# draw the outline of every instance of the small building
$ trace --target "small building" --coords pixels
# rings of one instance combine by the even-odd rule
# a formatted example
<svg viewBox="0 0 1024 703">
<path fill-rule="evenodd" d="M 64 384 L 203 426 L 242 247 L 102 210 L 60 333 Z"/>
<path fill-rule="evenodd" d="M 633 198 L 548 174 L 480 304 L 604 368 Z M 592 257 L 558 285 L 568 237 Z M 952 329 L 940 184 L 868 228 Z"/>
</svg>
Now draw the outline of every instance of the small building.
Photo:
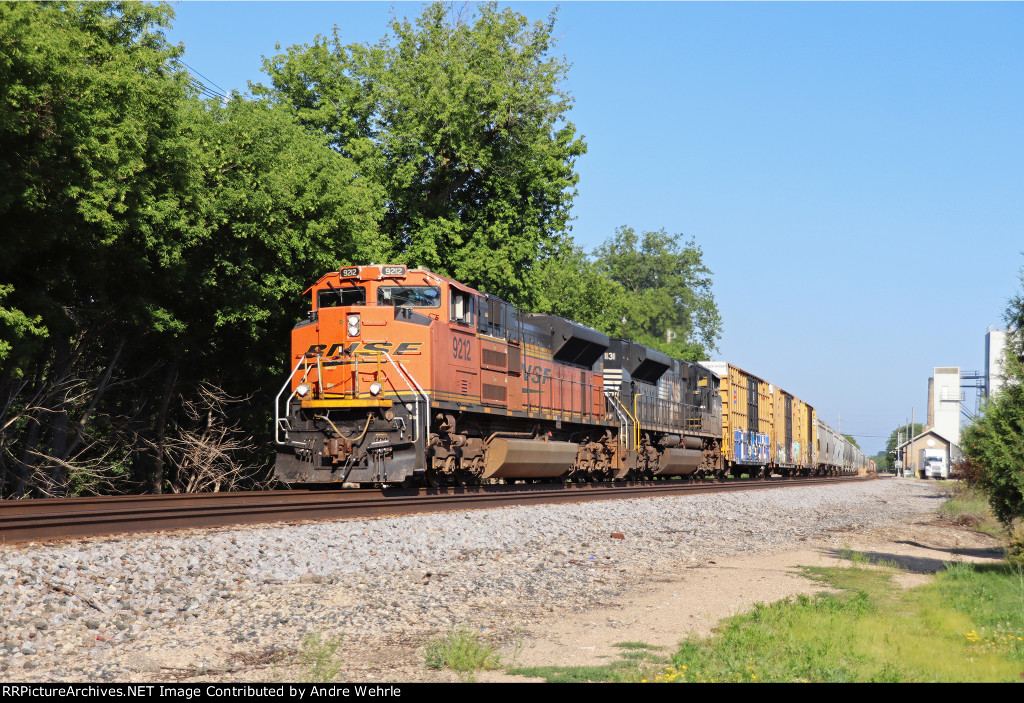
<svg viewBox="0 0 1024 703">
<path fill-rule="evenodd" d="M 948 468 L 953 463 L 962 459 L 962 453 L 959 446 L 945 437 L 933 428 L 928 428 L 918 435 L 896 447 L 897 457 L 903 461 L 904 474 L 924 478 L 922 474 L 924 468 L 920 464 L 920 457 L 923 450 L 942 450 L 945 460 L 945 464 Z"/>
</svg>

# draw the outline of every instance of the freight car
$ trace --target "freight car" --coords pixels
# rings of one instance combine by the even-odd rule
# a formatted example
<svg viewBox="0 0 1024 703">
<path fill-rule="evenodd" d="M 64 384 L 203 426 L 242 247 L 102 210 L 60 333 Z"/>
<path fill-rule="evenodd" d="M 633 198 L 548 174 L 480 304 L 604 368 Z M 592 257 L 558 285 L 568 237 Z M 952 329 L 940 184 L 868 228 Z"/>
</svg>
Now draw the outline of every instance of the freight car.
<svg viewBox="0 0 1024 703">
<path fill-rule="evenodd" d="M 424 269 L 375 265 L 346 267 L 323 276 L 305 292 L 313 297 L 307 318 L 294 326 L 291 343 L 292 370 L 277 397 L 275 407 L 276 476 L 289 485 L 466 485 L 489 481 L 649 479 L 782 471 L 800 473 L 825 470 L 813 463 L 817 426 L 812 408 L 756 378 L 759 408 L 753 421 L 727 395 L 734 386 L 755 378 L 737 369 L 678 360 L 631 340 L 617 339 L 555 315 L 526 313 L 501 300 Z M 729 434 L 745 421 L 743 441 L 738 445 Z M 747 461 L 753 448 L 758 461 Z"/>
<path fill-rule="evenodd" d="M 847 475 L 868 472 L 867 460 L 862 453 L 847 440 L 818 418 L 814 408 L 796 396 L 728 362 L 705 361 L 701 364 L 721 378 L 720 390 L 723 410 L 722 445 L 727 472 L 736 477 L 744 473 L 766 477 L 776 474 L 784 476 Z"/>
</svg>

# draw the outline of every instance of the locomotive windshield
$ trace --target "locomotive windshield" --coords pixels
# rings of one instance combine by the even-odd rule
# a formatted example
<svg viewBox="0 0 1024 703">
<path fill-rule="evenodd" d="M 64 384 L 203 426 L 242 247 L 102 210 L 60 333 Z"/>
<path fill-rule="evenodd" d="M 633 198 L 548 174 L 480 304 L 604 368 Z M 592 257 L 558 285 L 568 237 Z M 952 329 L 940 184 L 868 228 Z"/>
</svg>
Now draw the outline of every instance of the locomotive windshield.
<svg viewBox="0 0 1024 703">
<path fill-rule="evenodd" d="M 441 292 L 439 287 L 431 286 L 382 286 L 377 289 L 377 305 L 417 308 L 436 308 L 440 307 Z"/>
<path fill-rule="evenodd" d="M 345 306 L 365 305 L 366 299 L 366 290 L 364 287 L 346 288 L 339 289 L 333 287 L 328 290 L 320 290 L 318 296 L 318 308 Z"/>
</svg>

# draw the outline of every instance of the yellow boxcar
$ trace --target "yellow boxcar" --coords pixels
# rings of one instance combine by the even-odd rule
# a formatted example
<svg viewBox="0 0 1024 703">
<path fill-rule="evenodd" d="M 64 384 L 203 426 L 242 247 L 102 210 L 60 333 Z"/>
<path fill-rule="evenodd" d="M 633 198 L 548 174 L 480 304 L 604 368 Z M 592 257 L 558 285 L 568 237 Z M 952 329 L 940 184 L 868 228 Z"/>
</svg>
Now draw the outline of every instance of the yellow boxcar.
<svg viewBox="0 0 1024 703">
<path fill-rule="evenodd" d="M 771 385 L 764 380 L 727 362 L 701 362 L 701 364 L 715 373 L 721 380 L 719 391 L 722 402 L 722 429 L 723 451 L 726 462 L 735 474 L 742 473 L 741 469 L 767 466 L 771 460 L 770 443 L 773 423 Z"/>
<path fill-rule="evenodd" d="M 784 473 L 795 471 L 807 472 L 813 467 L 816 442 L 816 414 L 813 408 L 799 398 L 777 387 L 772 387 L 772 415 L 773 419 L 771 440 L 772 454 L 772 468 Z"/>
</svg>

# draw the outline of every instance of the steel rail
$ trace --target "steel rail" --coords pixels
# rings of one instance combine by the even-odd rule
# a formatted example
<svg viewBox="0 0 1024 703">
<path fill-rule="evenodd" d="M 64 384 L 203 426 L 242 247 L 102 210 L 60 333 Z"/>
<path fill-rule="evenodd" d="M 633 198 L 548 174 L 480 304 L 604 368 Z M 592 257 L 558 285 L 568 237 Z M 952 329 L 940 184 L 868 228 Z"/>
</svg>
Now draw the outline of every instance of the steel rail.
<svg viewBox="0 0 1024 703">
<path fill-rule="evenodd" d="M 702 493 L 804 486 L 861 480 L 872 477 L 736 480 L 714 483 L 670 481 L 638 484 L 521 484 L 439 488 L 351 489 L 332 491 L 283 491 L 95 497 L 0 501 L 0 544 L 181 529 L 220 527 L 249 524 L 366 517 L 550 503 L 647 498 L 688 493 Z"/>
</svg>

